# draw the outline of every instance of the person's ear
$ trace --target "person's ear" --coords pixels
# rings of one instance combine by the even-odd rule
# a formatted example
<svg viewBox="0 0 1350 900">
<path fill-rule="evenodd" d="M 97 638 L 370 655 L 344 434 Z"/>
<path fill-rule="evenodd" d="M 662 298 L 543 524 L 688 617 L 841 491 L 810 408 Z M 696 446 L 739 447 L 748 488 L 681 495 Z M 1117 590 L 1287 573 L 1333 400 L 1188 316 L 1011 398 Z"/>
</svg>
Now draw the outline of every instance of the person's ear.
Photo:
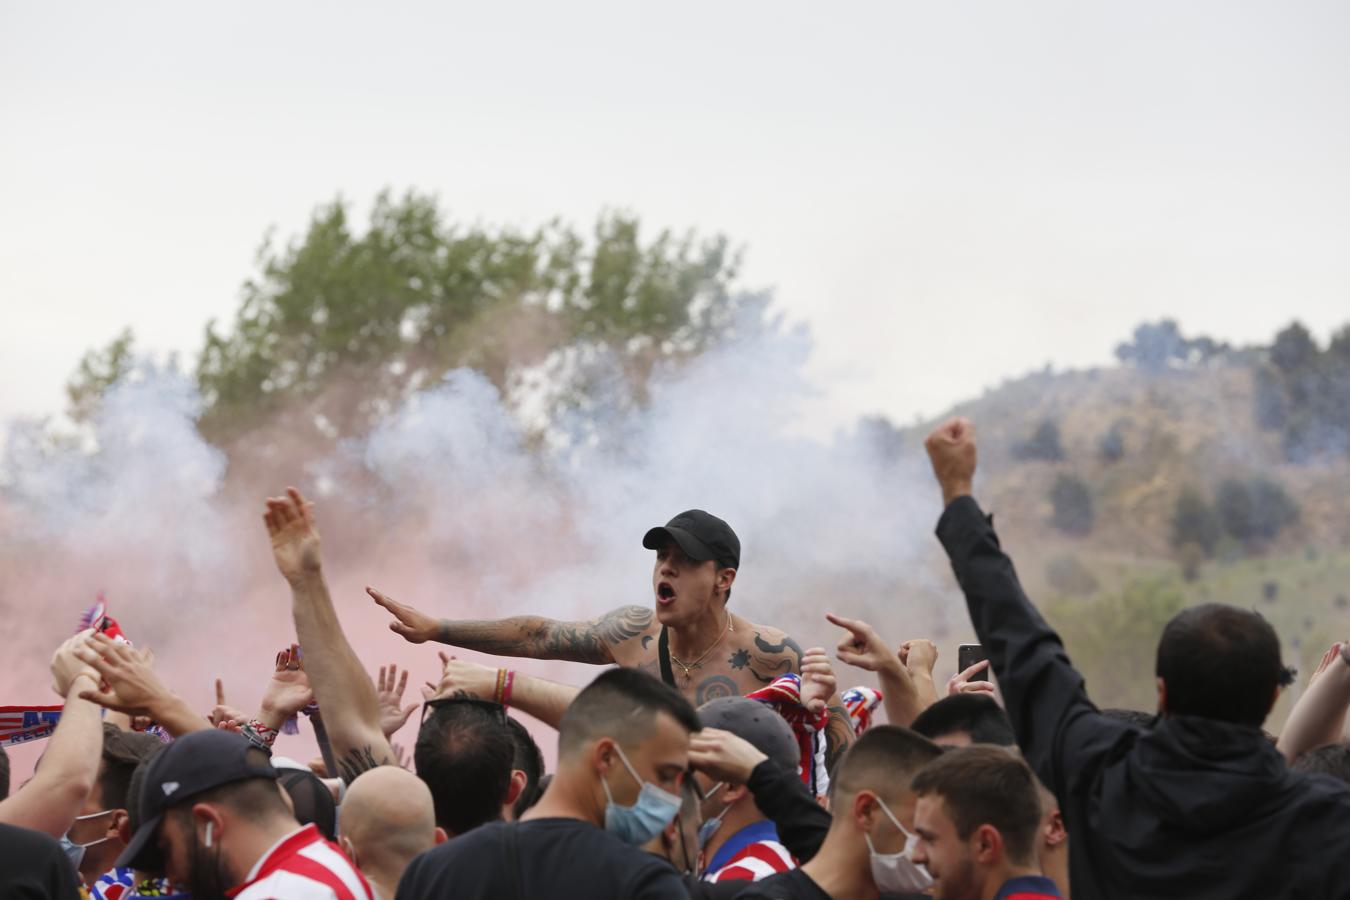
<svg viewBox="0 0 1350 900">
<path fill-rule="evenodd" d="M 737 802 L 750 793 L 748 787 L 744 785 L 733 785 L 728 783 L 724 789 L 720 792 L 724 806 L 729 806 Z"/>
<path fill-rule="evenodd" d="M 1057 810 L 1051 813 L 1045 827 L 1043 836 L 1044 842 L 1047 846 L 1056 847 L 1064 843 L 1068 838 L 1067 830 L 1064 824 L 1061 812 Z"/>
<path fill-rule="evenodd" d="M 876 813 L 877 804 L 875 796 L 867 791 L 860 791 L 854 798 L 851 811 L 851 816 L 859 831 L 870 832 L 873 825 L 873 819 Z"/>
<path fill-rule="evenodd" d="M 725 592 L 730 590 L 737 574 L 737 570 L 732 568 L 720 568 L 717 573 L 716 586 L 719 590 Z"/>
<path fill-rule="evenodd" d="M 611 768 L 617 764 L 616 743 L 609 737 L 599 739 L 593 746 L 589 755 L 593 768 L 603 775 L 608 773 Z"/>
<path fill-rule="evenodd" d="M 359 869 L 360 865 L 355 848 L 349 839 L 345 836 L 339 835 L 339 842 L 342 851 L 348 858 L 351 862 L 353 866 Z"/>
<path fill-rule="evenodd" d="M 510 805 L 515 803 L 525 789 L 527 782 L 527 776 L 525 772 L 517 769 L 513 769 L 511 775 L 504 804 Z"/>
<path fill-rule="evenodd" d="M 226 829 L 226 824 L 218 808 L 208 803 L 195 803 L 191 809 L 195 829 L 203 835 L 202 844 L 215 847 L 223 837 Z"/>
<path fill-rule="evenodd" d="M 130 834 L 129 817 L 125 809 L 116 809 L 111 816 L 109 824 L 105 837 L 112 840 L 118 840 L 128 844 Z M 124 838 L 124 834 L 129 835 Z"/>
<path fill-rule="evenodd" d="M 1003 858 L 1003 843 L 1001 835 L 993 825 L 984 824 L 977 827 L 971 835 L 971 844 L 972 856 L 976 862 L 986 865 L 995 865 Z"/>
<path fill-rule="evenodd" d="M 438 845 L 443 843 L 448 840 L 448 835 L 444 828 L 437 826 L 434 831 L 434 844 Z"/>
</svg>

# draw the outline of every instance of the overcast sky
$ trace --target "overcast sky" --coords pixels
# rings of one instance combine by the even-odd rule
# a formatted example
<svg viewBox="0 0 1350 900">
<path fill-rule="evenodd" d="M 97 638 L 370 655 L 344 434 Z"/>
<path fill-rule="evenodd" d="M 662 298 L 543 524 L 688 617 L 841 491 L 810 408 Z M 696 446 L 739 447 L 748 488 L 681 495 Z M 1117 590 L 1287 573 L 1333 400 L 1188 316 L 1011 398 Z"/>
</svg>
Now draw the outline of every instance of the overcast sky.
<svg viewBox="0 0 1350 900">
<path fill-rule="evenodd" d="M 811 326 L 818 344 L 811 368 L 825 391 L 820 417 L 839 423 L 873 410 L 907 422 L 1034 367 L 1100 364 L 1139 321 L 1172 315 L 1188 330 L 1240 342 L 1262 339 L 1295 316 L 1323 337 L 1350 312 L 1350 3 L 1044 2 L 826 4 L 573 2 L 536 4 L 159 3 L 3 3 L 0 35 L 0 419 L 59 411 L 63 384 L 82 352 L 131 325 L 146 348 L 194 353 L 208 318 L 230 318 L 265 229 L 296 235 L 316 205 L 339 194 L 364 202 L 385 186 L 433 191 L 462 219 L 530 226 L 557 215 L 587 227 L 602 208 L 631 209 L 651 226 L 721 231 L 748 247 L 747 285 L 773 288 L 783 311 Z"/>
</svg>

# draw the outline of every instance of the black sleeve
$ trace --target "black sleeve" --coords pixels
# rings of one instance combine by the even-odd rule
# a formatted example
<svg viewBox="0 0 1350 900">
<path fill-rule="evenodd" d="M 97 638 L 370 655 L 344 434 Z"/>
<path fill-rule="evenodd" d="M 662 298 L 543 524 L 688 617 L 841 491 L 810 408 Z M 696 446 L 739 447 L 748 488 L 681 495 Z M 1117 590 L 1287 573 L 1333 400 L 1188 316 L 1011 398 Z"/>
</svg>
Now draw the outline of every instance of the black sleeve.
<svg viewBox="0 0 1350 900">
<path fill-rule="evenodd" d="M 1010 558 L 1002 550 L 991 523 L 972 497 L 963 496 L 950 503 L 936 529 L 964 594 L 975 630 L 989 658 L 1023 754 L 1048 788 L 1062 798 L 1067 787 L 1064 759 L 1081 769 L 1089 757 L 1103 752 L 1129 725 L 1102 717 L 1086 696 L 1083 677 L 1074 669 L 1059 638 L 1029 601 L 1019 582 Z"/>
<path fill-rule="evenodd" d="M 0 897 L 16 900 L 77 900 L 82 896 L 79 879 L 75 869 L 57 841 L 45 833 L 0 823 Z"/>
<path fill-rule="evenodd" d="M 747 784 L 760 811 L 775 824 L 781 842 L 799 863 L 804 863 L 814 856 L 823 842 L 831 824 L 831 816 L 814 799 L 796 774 L 766 759 L 753 770 Z"/>
</svg>

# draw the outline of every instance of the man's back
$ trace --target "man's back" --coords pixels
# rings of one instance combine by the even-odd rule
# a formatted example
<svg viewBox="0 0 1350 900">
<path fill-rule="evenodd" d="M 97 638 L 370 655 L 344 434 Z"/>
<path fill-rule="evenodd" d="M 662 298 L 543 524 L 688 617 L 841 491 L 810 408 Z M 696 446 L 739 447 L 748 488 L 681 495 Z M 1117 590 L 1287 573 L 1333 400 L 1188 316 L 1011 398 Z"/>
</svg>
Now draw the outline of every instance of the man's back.
<svg viewBox="0 0 1350 900">
<path fill-rule="evenodd" d="M 515 823 L 491 823 L 447 842 L 417 857 L 406 871 L 399 885 L 398 900 L 416 900 L 453 896 L 462 900 L 511 900 L 534 897 L 623 898 L 666 898 L 688 900 L 682 879 L 667 862 L 623 842 L 603 830 L 578 819 L 544 818 Z"/>
<path fill-rule="evenodd" d="M 1059 639 L 1027 599 L 988 521 L 970 497 L 951 502 L 938 528 L 966 597 L 975 630 L 990 654 L 1021 749 L 1041 779 L 1058 798 L 1070 835 L 1070 874 L 1074 895 L 1089 897 L 1185 897 L 1189 898 L 1350 897 L 1350 789 L 1329 778 L 1290 773 L 1276 750 L 1256 728 L 1196 717 L 1170 716 L 1148 731 L 1101 715 L 1087 697 L 1082 676 L 1072 666 Z"/>
<path fill-rule="evenodd" d="M 1176 716 L 1161 720 L 1150 732 L 1124 726 L 1114 730 L 1095 712 L 1067 726 L 1059 753 L 1077 759 L 1059 803 L 1072 832 L 1070 869 L 1076 890 L 1099 895 L 1217 897 L 1350 897 L 1350 790 L 1333 779 L 1289 772 L 1276 748 L 1257 729 L 1200 718 Z"/>
</svg>

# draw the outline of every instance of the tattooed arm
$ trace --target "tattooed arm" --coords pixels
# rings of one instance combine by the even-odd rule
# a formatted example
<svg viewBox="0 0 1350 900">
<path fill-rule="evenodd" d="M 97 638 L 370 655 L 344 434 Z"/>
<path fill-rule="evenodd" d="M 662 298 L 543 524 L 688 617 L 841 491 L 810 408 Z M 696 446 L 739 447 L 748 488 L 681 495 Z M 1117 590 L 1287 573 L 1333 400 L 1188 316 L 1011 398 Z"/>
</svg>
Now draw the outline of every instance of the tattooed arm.
<svg viewBox="0 0 1350 900">
<path fill-rule="evenodd" d="M 375 687 L 344 634 L 321 570 L 320 542 L 311 504 L 306 503 L 297 490 L 290 489 L 286 497 L 269 499 L 266 520 L 277 566 L 292 588 L 292 609 L 306 673 L 314 692 L 341 776 L 349 783 L 364 771 L 377 766 L 397 763 L 380 726 L 380 709 Z"/>
<path fill-rule="evenodd" d="M 389 628 L 411 642 L 420 643 L 430 640 L 494 655 L 559 660 L 597 664 L 616 663 L 614 652 L 618 646 L 643 634 L 650 627 L 653 617 L 652 609 L 639 606 L 622 607 L 593 620 L 564 622 L 537 616 L 522 616 L 497 620 L 437 620 L 372 588 L 367 588 L 373 600 L 396 617 Z"/>
</svg>

